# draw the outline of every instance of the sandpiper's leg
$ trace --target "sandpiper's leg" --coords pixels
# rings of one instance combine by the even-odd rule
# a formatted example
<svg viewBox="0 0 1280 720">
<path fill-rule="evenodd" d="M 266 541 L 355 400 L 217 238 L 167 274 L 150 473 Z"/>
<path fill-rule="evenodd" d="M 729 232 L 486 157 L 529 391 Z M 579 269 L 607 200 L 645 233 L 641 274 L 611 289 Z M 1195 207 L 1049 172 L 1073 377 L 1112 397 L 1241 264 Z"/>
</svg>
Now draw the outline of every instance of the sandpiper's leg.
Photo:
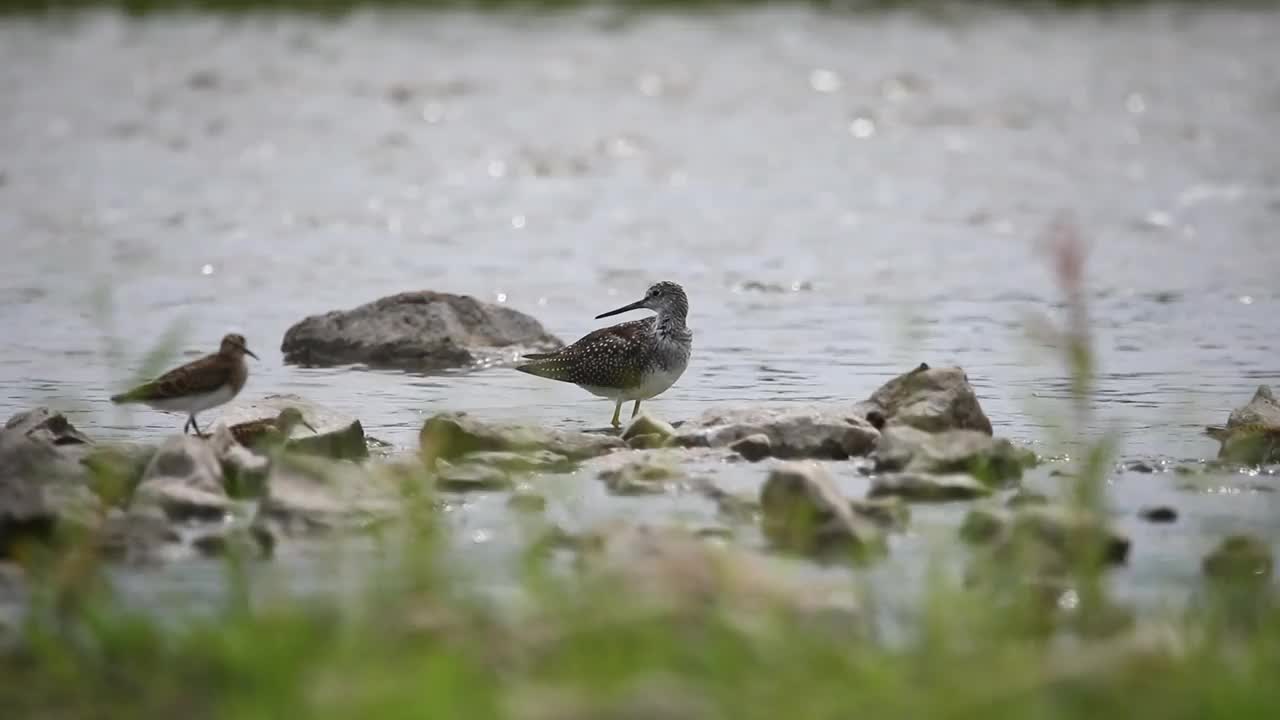
<svg viewBox="0 0 1280 720">
<path fill-rule="evenodd" d="M 183 430 L 183 434 L 187 434 L 190 427 L 192 423 L 192 418 L 189 416 L 188 420 L 184 423 Z"/>
<path fill-rule="evenodd" d="M 611 424 L 614 428 L 618 428 L 621 425 L 619 417 L 621 407 L 623 403 L 623 400 L 617 400 L 615 407 L 615 411 L 611 420 Z"/>
<path fill-rule="evenodd" d="M 190 419 L 191 427 L 194 429 L 197 436 L 201 436 L 202 434 L 197 425 L 195 415 L 193 414 Z"/>
<path fill-rule="evenodd" d="M 637 414 L 640 406 L 641 400 L 637 399 L 634 403 L 633 410 L 631 417 L 634 418 Z"/>
</svg>

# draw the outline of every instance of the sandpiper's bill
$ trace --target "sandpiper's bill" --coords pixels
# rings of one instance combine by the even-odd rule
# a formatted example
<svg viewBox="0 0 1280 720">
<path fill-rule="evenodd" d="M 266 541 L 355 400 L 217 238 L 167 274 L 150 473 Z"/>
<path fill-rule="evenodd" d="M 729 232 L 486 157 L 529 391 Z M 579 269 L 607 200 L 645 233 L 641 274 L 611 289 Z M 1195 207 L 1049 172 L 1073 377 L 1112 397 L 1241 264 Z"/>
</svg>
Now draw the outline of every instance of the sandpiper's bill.
<svg viewBox="0 0 1280 720">
<path fill-rule="evenodd" d="M 274 418 L 267 418 L 243 422 L 233 425 L 228 428 L 234 439 L 243 446 L 251 448 L 269 445 L 281 445 L 289 439 L 295 427 L 300 425 L 316 433 L 316 428 L 306 421 L 300 410 L 295 407 L 286 407 Z"/>
<path fill-rule="evenodd" d="M 228 334 L 222 340 L 218 352 L 201 358 L 172 370 L 151 381 L 111 398 L 112 402 L 118 404 L 140 403 L 161 411 L 186 413 L 189 418 L 182 428 L 185 434 L 190 426 L 198 435 L 202 433 L 195 422 L 197 414 L 225 403 L 236 397 L 246 383 L 248 371 L 244 356 L 258 357 L 247 348 L 245 338 L 238 334 Z"/>
<path fill-rule="evenodd" d="M 575 384 L 593 394 L 616 401 L 611 423 L 615 428 L 620 426 L 619 416 L 623 402 L 634 401 L 632 418 L 638 413 L 641 401 L 653 398 L 670 388 L 685 371 L 691 354 L 692 333 L 686 325 L 688 301 L 684 290 L 677 283 L 664 281 L 652 285 L 641 300 L 599 315 L 598 319 L 638 309 L 651 309 L 656 315 L 593 331 L 574 343 L 555 352 L 524 355 L 530 362 L 517 366 L 517 370 L 537 376 Z"/>
</svg>

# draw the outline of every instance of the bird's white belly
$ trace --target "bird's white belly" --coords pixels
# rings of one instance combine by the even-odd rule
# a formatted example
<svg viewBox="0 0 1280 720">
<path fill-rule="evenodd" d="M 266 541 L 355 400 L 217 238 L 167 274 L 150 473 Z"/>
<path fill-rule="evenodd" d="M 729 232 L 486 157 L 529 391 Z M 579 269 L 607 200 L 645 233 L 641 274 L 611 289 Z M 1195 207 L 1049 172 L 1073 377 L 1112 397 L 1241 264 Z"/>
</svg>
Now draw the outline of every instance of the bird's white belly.
<svg viewBox="0 0 1280 720">
<path fill-rule="evenodd" d="M 235 395 L 230 385 L 225 385 L 213 392 L 196 394 L 176 398 L 158 399 L 146 401 L 147 405 L 157 410 L 190 414 L 195 414 L 226 403 L 232 399 Z"/>
<path fill-rule="evenodd" d="M 645 374 L 640 384 L 631 388 L 618 388 L 584 385 L 580 386 L 594 395 L 611 399 L 629 401 L 650 399 L 664 392 L 672 386 L 684 372 L 686 366 L 682 365 L 668 369 L 660 368 Z"/>
</svg>

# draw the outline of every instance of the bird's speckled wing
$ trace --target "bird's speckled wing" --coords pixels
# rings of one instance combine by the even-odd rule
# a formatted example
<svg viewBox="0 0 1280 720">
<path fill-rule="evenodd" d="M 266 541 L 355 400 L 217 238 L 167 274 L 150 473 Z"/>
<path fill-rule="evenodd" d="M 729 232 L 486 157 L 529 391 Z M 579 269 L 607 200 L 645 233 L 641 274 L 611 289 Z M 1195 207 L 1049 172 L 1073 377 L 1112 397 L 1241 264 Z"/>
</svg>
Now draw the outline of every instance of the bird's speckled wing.
<svg viewBox="0 0 1280 720">
<path fill-rule="evenodd" d="M 268 418 L 243 422 L 232 426 L 228 429 L 235 440 L 242 445 L 249 446 L 263 437 L 277 431 L 276 421 L 272 418 Z"/>
<path fill-rule="evenodd" d="M 596 330 L 557 352 L 525 356 L 532 361 L 516 367 L 520 371 L 540 377 L 582 385 L 617 388 L 630 387 L 638 384 L 648 363 L 651 344 L 653 318 L 646 318 Z"/>
<path fill-rule="evenodd" d="M 235 365 L 215 353 L 174 369 L 149 382 L 136 387 L 125 393 L 111 397 L 112 401 L 117 403 L 140 402 L 201 394 L 212 393 L 232 381 Z"/>
</svg>

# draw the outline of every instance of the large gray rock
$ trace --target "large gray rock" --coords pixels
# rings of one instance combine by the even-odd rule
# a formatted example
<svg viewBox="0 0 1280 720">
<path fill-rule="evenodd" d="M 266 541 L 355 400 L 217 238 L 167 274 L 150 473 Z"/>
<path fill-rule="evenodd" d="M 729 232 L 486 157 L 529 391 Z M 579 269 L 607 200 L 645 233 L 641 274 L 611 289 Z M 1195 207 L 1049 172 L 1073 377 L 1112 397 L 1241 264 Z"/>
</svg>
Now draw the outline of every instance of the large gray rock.
<svg viewBox="0 0 1280 720">
<path fill-rule="evenodd" d="M 464 413 L 443 413 L 428 419 L 420 432 L 420 448 L 424 460 L 430 468 L 437 459 L 452 460 L 474 453 L 496 451 L 510 453 L 536 453 L 547 450 L 571 460 L 580 460 L 627 448 L 617 437 L 597 434 L 552 430 L 539 427 L 487 423 Z"/>
<path fill-rule="evenodd" d="M 222 465 L 213 448 L 204 440 L 188 435 L 172 436 L 162 444 L 148 465 L 130 503 L 130 512 L 144 512 L 157 508 L 172 521 L 196 520 L 218 521 L 233 509 L 234 503 L 226 492 Z"/>
<path fill-rule="evenodd" d="M 230 427 L 243 423 L 274 419 L 286 408 L 296 408 L 316 432 L 300 425 L 294 428 L 286 444 L 287 450 L 343 459 L 354 459 L 368 457 L 368 448 L 362 425 L 357 418 L 317 404 L 295 394 L 274 394 L 250 401 L 238 401 L 226 407 L 214 427 L 215 431 L 218 425 Z"/>
<path fill-rule="evenodd" d="M 677 444 L 686 447 L 720 447 L 731 446 L 747 438 L 758 435 L 768 438 L 767 448 L 756 438 L 758 448 L 776 457 L 790 459 L 845 459 L 865 455 L 873 449 L 880 433 L 862 418 L 834 407 L 812 406 L 750 407 L 708 410 L 699 418 L 682 426 L 675 440 Z"/>
<path fill-rule="evenodd" d="M 1022 507 L 1010 512 L 995 507 L 975 508 L 962 524 L 961 535 L 971 542 L 993 545 L 1000 556 L 1007 558 L 1016 556 L 1036 558 L 1035 570 L 1059 573 L 1068 571 L 1072 564 L 1085 561 L 1094 561 L 1106 564 L 1123 564 L 1127 559 L 1130 546 L 1130 540 L 1109 526 L 1105 518 L 1081 509 L 1056 505 Z"/>
<path fill-rule="evenodd" d="M 52 537 L 60 517 L 72 507 L 80 505 L 91 493 L 87 492 L 88 470 L 80 461 L 89 440 L 76 430 L 65 417 L 46 408 L 37 408 L 12 417 L 0 432 L 0 558 L 8 556 L 18 544 L 26 540 L 47 541 Z"/>
<path fill-rule="evenodd" d="M 903 472 L 917 474 L 940 474 L 967 473 L 994 488 L 1018 482 L 1025 468 L 1035 464 L 1035 455 L 1028 450 L 1017 448 L 1010 441 L 973 430 L 949 430 L 932 433 L 923 431 L 910 426 L 891 426 L 885 428 L 872 456 L 877 472 Z"/>
<path fill-rule="evenodd" d="M 992 434 L 992 425 L 981 409 L 976 395 L 964 371 L 959 368 L 932 368 L 923 363 L 915 369 L 890 381 L 874 392 L 871 398 L 855 405 L 855 414 L 868 419 L 878 427 L 901 425 L 912 427 L 929 432 L 964 429 Z"/>
<path fill-rule="evenodd" d="M 1208 427 L 1207 432 L 1220 442 L 1218 458 L 1225 461 L 1253 465 L 1280 462 L 1280 403 L 1276 400 L 1270 387 L 1262 384 L 1248 404 L 1231 412 L 1226 427 Z"/>
<path fill-rule="evenodd" d="M 416 291 L 389 296 L 347 311 L 335 311 L 307 318 L 288 329 L 280 347 L 288 363 L 317 366 L 359 364 L 375 367 L 427 370 L 473 366 L 513 355 L 513 351 L 553 349 L 563 344 L 531 317 L 507 307 L 482 302 L 472 297 L 428 291 Z"/>
<path fill-rule="evenodd" d="M 834 549 L 848 549 L 863 555 L 884 550 L 883 536 L 874 524 L 854 513 L 848 500 L 839 493 L 827 472 L 815 462 L 790 462 L 779 465 L 771 471 L 761 491 L 762 530 L 772 543 L 783 548 L 804 552 L 823 552 Z"/>
</svg>

